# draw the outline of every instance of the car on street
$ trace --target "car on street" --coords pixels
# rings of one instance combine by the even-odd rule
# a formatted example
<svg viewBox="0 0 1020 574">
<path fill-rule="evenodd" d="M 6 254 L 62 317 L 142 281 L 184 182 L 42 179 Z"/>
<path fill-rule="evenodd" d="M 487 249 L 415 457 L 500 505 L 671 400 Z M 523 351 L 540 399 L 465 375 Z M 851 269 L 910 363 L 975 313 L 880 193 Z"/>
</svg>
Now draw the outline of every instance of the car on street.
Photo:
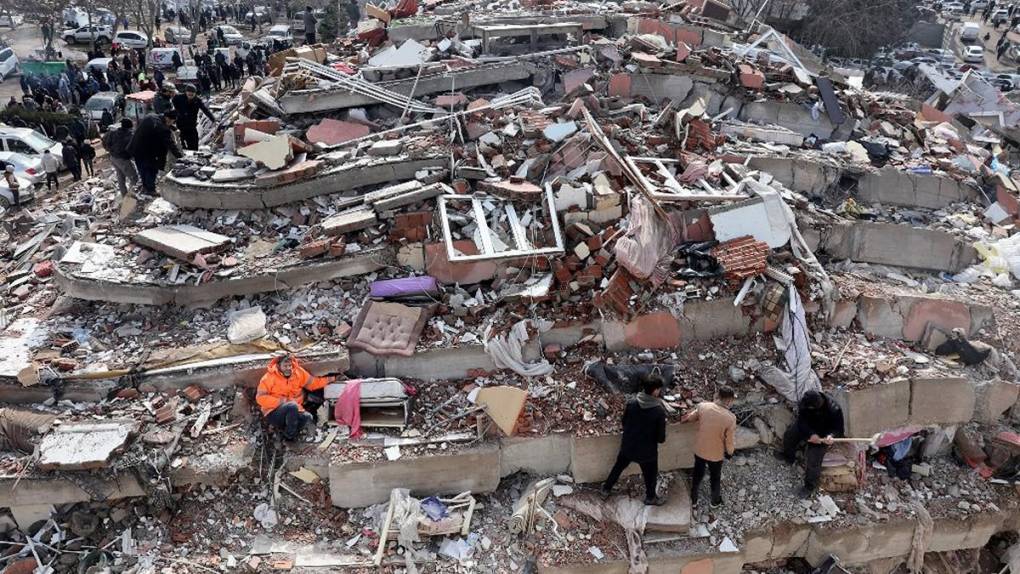
<svg viewBox="0 0 1020 574">
<path fill-rule="evenodd" d="M 15 169 L 15 173 L 17 177 L 26 179 L 35 184 L 45 181 L 45 171 L 42 165 L 42 161 L 41 156 L 30 156 L 15 152 L 0 151 L 0 166 L 13 165 Z"/>
<path fill-rule="evenodd" d="M 992 14 L 989 20 L 993 26 L 998 26 L 1003 23 L 1007 22 L 1009 19 L 1009 11 L 1006 9 L 996 9 Z"/>
<path fill-rule="evenodd" d="M 172 46 L 170 47 L 152 48 L 147 59 L 147 64 L 155 68 L 166 70 L 174 68 L 174 54 L 177 54 L 181 63 L 185 62 L 185 55 L 181 49 L 177 47 Z"/>
<path fill-rule="evenodd" d="M 0 151 L 16 152 L 32 158 L 41 157 L 44 150 L 48 149 L 59 158 L 62 152 L 62 145 L 37 131 L 29 128 L 22 128 L 0 125 Z"/>
<path fill-rule="evenodd" d="M 166 42 L 173 44 L 189 44 L 192 42 L 191 35 L 191 31 L 187 28 L 180 26 L 168 26 L 163 29 L 164 38 Z"/>
<path fill-rule="evenodd" d="M 0 81 L 20 71 L 20 63 L 13 49 L 11 48 L 2 48 L 0 51 Z"/>
<path fill-rule="evenodd" d="M 253 10 L 249 10 L 244 17 L 244 22 L 250 22 L 253 16 L 255 17 L 257 22 L 268 23 L 272 21 L 272 15 L 269 9 L 264 6 L 255 6 Z"/>
<path fill-rule="evenodd" d="M 980 45 L 971 45 L 964 48 L 963 58 L 964 62 L 971 63 L 984 63 L 984 47 Z"/>
<path fill-rule="evenodd" d="M 20 176 L 16 171 L 15 175 L 19 185 L 19 203 L 24 204 L 35 200 L 35 184 L 28 179 Z M 4 178 L 0 178 L 0 207 L 7 209 L 14 205 L 14 198 L 9 186 Z"/>
<path fill-rule="evenodd" d="M 958 16 L 964 14 L 964 4 L 960 2 L 950 2 L 942 5 L 942 13 L 944 14 Z"/>
<path fill-rule="evenodd" d="M 4 14 L 0 16 L 0 27 L 4 27 L 15 28 L 19 26 L 23 23 L 24 19 L 22 15 L 18 14 Z"/>
<path fill-rule="evenodd" d="M 218 34 L 222 31 L 223 38 L 227 46 L 239 45 L 243 41 L 245 40 L 244 36 L 235 28 L 229 25 L 220 25 L 207 34 Z"/>
<path fill-rule="evenodd" d="M 88 119 L 97 123 L 101 121 L 104 111 L 108 111 L 115 121 L 119 116 L 124 107 L 124 96 L 118 92 L 114 91 L 107 91 L 105 92 L 99 92 L 91 96 L 84 105 L 84 109 Z"/>
<path fill-rule="evenodd" d="M 293 44 L 293 37 L 290 26 L 286 24 L 278 24 L 271 27 L 267 34 L 263 39 L 266 43 L 282 49 L 290 48 Z"/>
<path fill-rule="evenodd" d="M 975 22 L 966 22 L 961 26 L 960 37 L 960 41 L 967 43 L 973 43 L 978 41 L 981 27 L 979 23 Z"/>
<path fill-rule="evenodd" d="M 81 43 L 82 44 L 91 43 L 94 37 L 97 44 L 104 43 L 110 43 L 114 35 L 111 27 L 106 25 L 94 25 L 90 26 L 86 25 L 75 29 L 64 30 L 61 35 L 65 42 L 69 44 Z"/>
<path fill-rule="evenodd" d="M 94 70 L 99 72 L 106 73 L 112 60 L 110 57 L 104 57 L 102 58 L 95 58 L 87 62 L 84 68 L 85 71 L 90 71 Z"/>
<path fill-rule="evenodd" d="M 125 49 L 144 49 L 148 47 L 149 41 L 147 35 L 142 32 L 133 30 L 122 30 L 117 32 L 112 41 L 112 47 L 114 50 Z"/>
</svg>

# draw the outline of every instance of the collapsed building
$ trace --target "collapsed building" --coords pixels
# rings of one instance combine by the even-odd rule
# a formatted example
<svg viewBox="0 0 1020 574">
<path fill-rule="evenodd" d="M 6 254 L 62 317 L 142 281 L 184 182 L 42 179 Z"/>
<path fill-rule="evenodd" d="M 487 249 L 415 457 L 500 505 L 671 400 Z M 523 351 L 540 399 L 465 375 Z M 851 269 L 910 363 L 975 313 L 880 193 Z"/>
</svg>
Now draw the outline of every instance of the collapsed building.
<svg viewBox="0 0 1020 574">
<path fill-rule="evenodd" d="M 10 540 L 0 564 L 25 568 L 158 567 L 178 571 L 396 567 L 407 571 L 696 572 L 780 571 L 792 559 L 871 571 L 988 572 L 1018 560 L 1017 313 L 1019 190 L 1008 166 L 1009 137 L 956 97 L 926 100 L 855 89 L 787 38 L 767 28 L 746 35 L 724 5 L 708 0 L 663 6 L 631 1 L 618 6 L 536 2 L 517 12 L 483 12 L 461 3 L 369 10 L 353 38 L 277 54 L 270 77 L 249 80 L 237 94 L 212 103 L 222 119 L 205 126 L 202 149 L 172 165 L 154 198 L 117 198 L 111 182 L 95 179 L 24 211 L 10 224 L 0 371 L 0 528 Z M 360 381 L 361 429 L 323 418 L 308 442 L 280 446 L 253 408 L 254 389 L 270 358 L 294 352 L 310 371 Z M 615 458 L 625 397 L 651 368 L 666 375 L 670 422 L 659 460 L 666 506 L 646 508 L 624 496 L 601 502 L 585 485 L 604 480 Z M 824 389 L 842 404 L 849 435 L 877 437 L 868 447 L 832 450 L 825 461 L 822 496 L 795 499 L 796 474 L 769 455 L 792 420 L 795 401 L 807 389 Z M 725 469 L 724 508 L 691 508 L 683 470 L 693 465 L 692 428 L 678 417 L 722 383 L 738 388 L 738 456 Z M 348 390 L 344 380 L 326 387 L 328 407 Z"/>
</svg>

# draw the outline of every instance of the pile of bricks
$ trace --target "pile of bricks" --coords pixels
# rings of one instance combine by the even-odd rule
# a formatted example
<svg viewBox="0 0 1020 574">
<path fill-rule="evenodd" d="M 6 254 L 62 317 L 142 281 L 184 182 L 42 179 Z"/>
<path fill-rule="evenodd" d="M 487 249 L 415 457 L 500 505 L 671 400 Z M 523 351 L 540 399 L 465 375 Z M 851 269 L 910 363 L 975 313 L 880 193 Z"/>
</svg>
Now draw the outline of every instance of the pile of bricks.
<svg viewBox="0 0 1020 574">
<path fill-rule="evenodd" d="M 417 211 L 412 212 L 397 214 L 394 218 L 390 233 L 390 240 L 393 242 L 400 242 L 404 240 L 411 242 L 420 242 L 427 239 L 429 226 L 432 221 L 432 212 L 428 211 Z"/>
<path fill-rule="evenodd" d="M 315 258 L 328 253 L 332 257 L 342 257 L 346 252 L 346 242 L 344 238 L 329 237 L 305 243 L 299 247 L 299 256 L 303 259 L 308 259 Z"/>
<path fill-rule="evenodd" d="M 770 249 L 767 243 L 755 240 L 752 236 L 745 236 L 721 243 L 711 250 L 710 254 L 717 259 L 724 272 L 724 277 L 732 284 L 738 284 L 749 278 L 765 272 Z"/>
<path fill-rule="evenodd" d="M 584 288 L 589 289 L 596 287 L 602 280 L 616 268 L 614 257 L 606 245 L 615 239 L 616 227 L 609 226 L 596 234 L 587 224 L 575 223 L 566 228 L 567 255 L 561 259 L 552 263 L 552 268 L 560 293 L 564 298 Z"/>
<path fill-rule="evenodd" d="M 196 384 L 193 384 L 183 389 L 182 393 L 189 402 L 196 403 L 207 394 L 203 388 Z"/>
<path fill-rule="evenodd" d="M 635 278 L 623 267 L 618 267 L 609 279 L 608 284 L 601 292 L 596 294 L 594 298 L 594 303 L 596 307 L 606 312 L 623 316 L 629 315 L 632 310 L 631 298 L 641 289 Z"/>
</svg>

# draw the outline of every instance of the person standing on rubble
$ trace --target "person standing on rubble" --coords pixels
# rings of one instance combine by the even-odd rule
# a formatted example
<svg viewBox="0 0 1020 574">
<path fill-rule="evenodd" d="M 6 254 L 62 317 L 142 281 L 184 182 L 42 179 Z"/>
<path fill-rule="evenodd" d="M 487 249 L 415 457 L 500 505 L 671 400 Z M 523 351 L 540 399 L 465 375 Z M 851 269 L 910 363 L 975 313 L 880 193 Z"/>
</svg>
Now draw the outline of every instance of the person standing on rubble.
<svg viewBox="0 0 1020 574">
<path fill-rule="evenodd" d="M 783 438 L 783 450 L 780 457 L 790 464 L 794 464 L 799 447 L 804 444 L 805 474 L 804 484 L 798 493 L 801 498 L 811 498 L 819 486 L 824 455 L 835 438 L 844 437 L 844 423 L 843 412 L 833 399 L 823 392 L 811 390 L 806 392 L 800 400 L 795 421 L 787 428 Z"/>
<path fill-rule="evenodd" d="M 153 114 L 147 115 L 142 119 L 131 140 L 130 151 L 134 159 L 142 184 L 143 192 L 152 195 L 156 195 L 156 178 L 159 171 L 165 167 L 168 152 L 177 157 L 182 157 L 183 153 L 174 140 L 173 130 L 177 120 L 177 111 L 170 110 L 161 115 Z"/>
<path fill-rule="evenodd" d="M 128 118 L 123 118 L 118 129 L 107 132 L 103 137 L 101 141 L 109 156 L 117 177 L 119 191 L 121 196 L 125 195 L 128 189 L 127 182 L 133 187 L 137 184 L 139 178 L 135 166 L 132 162 L 130 149 L 133 133 L 133 122 Z"/>
<path fill-rule="evenodd" d="M 271 359 L 266 372 L 261 379 L 257 388 L 256 401 L 267 423 L 283 432 L 284 440 L 293 441 L 299 437 L 304 426 L 317 418 L 314 414 L 323 402 L 310 400 L 313 395 L 310 393 L 306 404 L 306 392 L 311 393 L 322 391 L 333 378 L 329 377 L 314 377 L 300 365 L 296 357 L 288 355 Z"/>
<path fill-rule="evenodd" d="M 42 166 L 46 174 L 46 182 L 47 190 L 50 190 L 52 185 L 54 189 L 59 189 L 59 171 L 61 164 L 61 159 L 59 158 L 48 149 L 45 149 L 42 155 Z"/>
<path fill-rule="evenodd" d="M 602 497 L 608 497 L 623 471 L 632 463 L 637 463 L 640 467 L 644 481 L 646 495 L 644 501 L 645 505 L 661 505 L 665 502 L 658 496 L 656 488 L 658 471 L 658 445 L 666 441 L 666 412 L 659 396 L 664 385 L 661 377 L 652 374 L 642 382 L 642 391 L 627 403 L 622 420 L 623 434 L 620 450 L 616 461 L 601 489 Z"/>
<path fill-rule="evenodd" d="M 735 392 L 730 387 L 719 387 L 715 402 L 703 402 L 697 405 L 695 409 L 682 418 L 681 423 L 698 422 L 698 427 L 694 445 L 694 464 L 691 491 L 691 501 L 692 507 L 697 504 L 700 488 L 707 466 L 710 476 L 711 506 L 716 507 L 724 503 L 721 494 L 721 472 L 724 459 L 732 458 L 735 448 L 736 417 L 729 409 L 735 399 Z"/>
<path fill-rule="evenodd" d="M 316 30 L 317 20 L 313 14 L 313 10 L 311 6 L 307 6 L 303 14 L 303 19 L 305 38 L 305 42 L 308 46 L 316 43 Z"/>
<path fill-rule="evenodd" d="M 203 101 L 197 95 L 197 91 L 194 85 L 188 83 L 184 88 L 184 94 L 179 94 L 173 97 L 172 101 L 174 109 L 177 113 L 177 125 L 180 132 L 184 148 L 190 150 L 198 150 L 199 138 L 197 127 L 198 115 L 200 111 L 206 115 L 210 121 L 215 122 L 215 118 Z"/>
</svg>

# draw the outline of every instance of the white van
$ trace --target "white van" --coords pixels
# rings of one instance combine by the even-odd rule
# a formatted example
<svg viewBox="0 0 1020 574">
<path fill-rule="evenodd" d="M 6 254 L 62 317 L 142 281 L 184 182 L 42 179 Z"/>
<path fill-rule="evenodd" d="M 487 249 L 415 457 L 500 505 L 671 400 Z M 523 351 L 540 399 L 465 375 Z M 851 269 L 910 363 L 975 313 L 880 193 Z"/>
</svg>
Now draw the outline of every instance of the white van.
<svg viewBox="0 0 1020 574">
<path fill-rule="evenodd" d="M 179 47 L 160 47 L 151 49 L 146 63 L 158 69 L 166 70 L 174 68 L 173 60 L 173 56 L 176 52 L 180 59 L 179 61 L 183 63 L 185 60 L 184 54 Z"/>
<path fill-rule="evenodd" d="M 980 24 L 975 22 L 964 22 L 961 28 L 960 39 L 964 42 L 972 42 L 978 40 L 980 33 Z"/>
</svg>

